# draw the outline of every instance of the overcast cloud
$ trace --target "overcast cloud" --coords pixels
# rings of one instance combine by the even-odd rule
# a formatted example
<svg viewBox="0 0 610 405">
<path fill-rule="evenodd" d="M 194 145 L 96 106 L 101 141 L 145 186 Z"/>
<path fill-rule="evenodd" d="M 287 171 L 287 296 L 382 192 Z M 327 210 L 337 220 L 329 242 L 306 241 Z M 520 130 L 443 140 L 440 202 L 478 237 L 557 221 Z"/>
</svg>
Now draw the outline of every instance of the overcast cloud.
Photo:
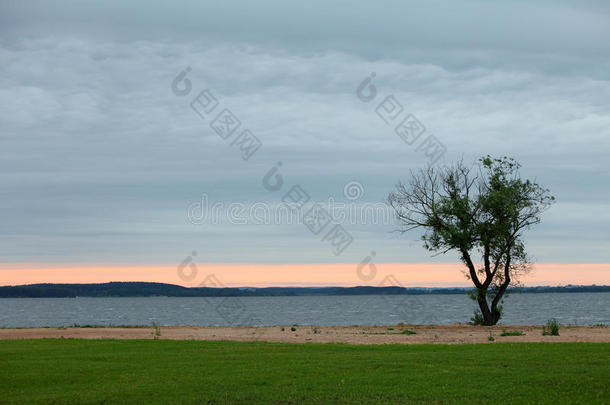
<svg viewBox="0 0 610 405">
<path fill-rule="evenodd" d="M 542 225 L 527 234 L 531 253 L 540 262 L 591 263 L 609 261 L 610 235 L 610 7 L 604 2 L 476 2 L 377 2 L 358 6 L 353 2 L 192 2 L 151 6 L 148 2 L 103 2 L 61 1 L 52 3 L 8 1 L 0 6 L 0 262 L 175 263 L 196 249 L 202 262 L 358 262 L 373 249 L 379 262 L 422 262 L 432 260 L 414 235 L 401 236 L 391 232 L 395 225 L 344 224 L 355 240 L 339 258 L 333 255 L 329 246 L 300 224 L 192 224 L 187 218 L 188 207 L 206 195 L 211 202 L 278 205 L 283 194 L 298 183 L 317 201 L 347 201 L 343 185 L 354 180 L 364 185 L 364 195 L 353 204 L 381 202 L 397 181 L 428 162 L 425 156 L 401 140 L 374 112 L 384 96 L 392 95 L 447 147 L 446 162 L 462 157 L 470 161 L 483 154 L 512 155 L 524 164 L 523 173 L 550 188 L 559 201 L 545 216 Z M 264 146 L 245 162 L 237 149 L 221 138 L 188 105 L 206 87 L 261 140 Z M 185 98 L 173 95 L 171 81 L 189 65 L 193 91 Z M 368 104 L 355 97 L 358 84 L 374 71 L 378 96 Z M 262 186 L 262 177 L 280 160 L 284 189 L 272 193 Z M 448 255 L 432 261 L 457 261 L 456 256 Z"/>
</svg>

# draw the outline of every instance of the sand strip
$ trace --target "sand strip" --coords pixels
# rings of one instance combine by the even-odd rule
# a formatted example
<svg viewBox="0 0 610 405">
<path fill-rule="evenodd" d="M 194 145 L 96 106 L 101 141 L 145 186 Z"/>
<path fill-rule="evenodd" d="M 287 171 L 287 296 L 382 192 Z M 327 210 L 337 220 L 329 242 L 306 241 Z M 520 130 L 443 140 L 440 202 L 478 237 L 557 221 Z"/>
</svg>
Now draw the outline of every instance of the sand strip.
<svg viewBox="0 0 610 405">
<path fill-rule="evenodd" d="M 351 327 L 335 326 L 216 327 L 176 326 L 165 326 L 157 329 L 150 327 L 93 327 L 0 329 L 0 339 L 74 338 L 93 339 L 152 339 L 256 341 L 305 343 L 387 344 L 391 343 L 412 344 L 453 344 L 507 342 L 610 342 L 610 327 L 596 326 L 560 326 L 560 336 L 542 336 L 542 326 L 526 325 L 502 325 L 490 327 L 473 326 L 464 324 L 440 325 L 399 325 L 389 326 L 355 326 Z M 520 331 L 523 336 L 501 336 L 503 331 Z M 416 334 L 404 334 L 405 329 Z"/>
</svg>

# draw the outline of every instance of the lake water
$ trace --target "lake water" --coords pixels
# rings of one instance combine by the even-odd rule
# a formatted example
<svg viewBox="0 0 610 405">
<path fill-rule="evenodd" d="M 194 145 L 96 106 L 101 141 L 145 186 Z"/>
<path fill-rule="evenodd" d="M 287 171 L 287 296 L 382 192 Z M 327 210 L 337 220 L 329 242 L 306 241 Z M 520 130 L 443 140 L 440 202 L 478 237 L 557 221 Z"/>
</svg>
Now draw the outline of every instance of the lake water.
<svg viewBox="0 0 610 405">
<path fill-rule="evenodd" d="M 187 325 L 210 326 L 243 325 L 388 325 L 400 322 L 415 324 L 440 324 L 467 322 L 472 315 L 475 305 L 468 297 L 461 295 L 391 296 L 381 295 L 359 296 L 246 297 L 209 298 L 148 297 L 144 298 L 32 298 L 0 299 L 0 327 L 19 327 L 89 325 L 150 325 L 154 322 L 159 325 Z M 587 325 L 601 323 L 610 325 L 610 293 L 516 293 L 508 296 L 505 301 L 502 324 L 542 324 L 551 318 L 557 318 L 560 323 Z"/>
</svg>

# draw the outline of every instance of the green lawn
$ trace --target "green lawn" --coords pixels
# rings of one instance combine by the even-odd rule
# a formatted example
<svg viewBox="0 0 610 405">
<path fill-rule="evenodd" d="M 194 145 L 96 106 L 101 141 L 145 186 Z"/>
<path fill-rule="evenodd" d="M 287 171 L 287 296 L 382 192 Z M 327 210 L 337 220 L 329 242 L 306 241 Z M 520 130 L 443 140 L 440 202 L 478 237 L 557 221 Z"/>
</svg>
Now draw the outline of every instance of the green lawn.
<svg viewBox="0 0 610 405">
<path fill-rule="evenodd" d="M 0 403 L 250 403 L 254 402 L 287 404 L 312 403 L 496 402 L 503 403 L 553 402 L 609 403 L 610 344 L 564 343 L 499 343 L 476 345 L 389 345 L 363 346 L 332 344 L 299 344 L 142 340 L 97 340 L 45 339 L 0 341 Z"/>
</svg>

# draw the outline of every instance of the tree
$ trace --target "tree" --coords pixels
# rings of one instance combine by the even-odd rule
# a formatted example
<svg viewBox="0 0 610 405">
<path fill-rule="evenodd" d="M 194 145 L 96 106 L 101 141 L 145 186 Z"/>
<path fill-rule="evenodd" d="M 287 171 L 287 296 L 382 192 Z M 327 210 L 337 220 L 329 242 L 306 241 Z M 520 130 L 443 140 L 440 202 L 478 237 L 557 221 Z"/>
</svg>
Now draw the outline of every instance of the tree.
<svg viewBox="0 0 610 405">
<path fill-rule="evenodd" d="M 532 181 L 522 179 L 519 172 L 520 165 L 512 157 L 494 158 L 487 156 L 478 160 L 478 165 L 467 166 L 462 160 L 450 166 L 437 168 L 431 167 L 412 173 L 408 184 L 398 183 L 395 190 L 389 194 L 388 201 L 394 211 L 403 233 L 419 228 L 425 230 L 422 238 L 425 248 L 437 254 L 444 254 L 452 250 L 456 250 L 466 267 L 465 276 L 473 282 L 475 289 L 471 296 L 478 304 L 479 308 L 472 319 L 475 324 L 496 325 L 502 314 L 502 300 L 509 286 L 518 284 L 520 277 L 531 269 L 523 238 L 523 231 L 540 222 L 542 213 L 556 200 L 548 190 Z"/>
</svg>

